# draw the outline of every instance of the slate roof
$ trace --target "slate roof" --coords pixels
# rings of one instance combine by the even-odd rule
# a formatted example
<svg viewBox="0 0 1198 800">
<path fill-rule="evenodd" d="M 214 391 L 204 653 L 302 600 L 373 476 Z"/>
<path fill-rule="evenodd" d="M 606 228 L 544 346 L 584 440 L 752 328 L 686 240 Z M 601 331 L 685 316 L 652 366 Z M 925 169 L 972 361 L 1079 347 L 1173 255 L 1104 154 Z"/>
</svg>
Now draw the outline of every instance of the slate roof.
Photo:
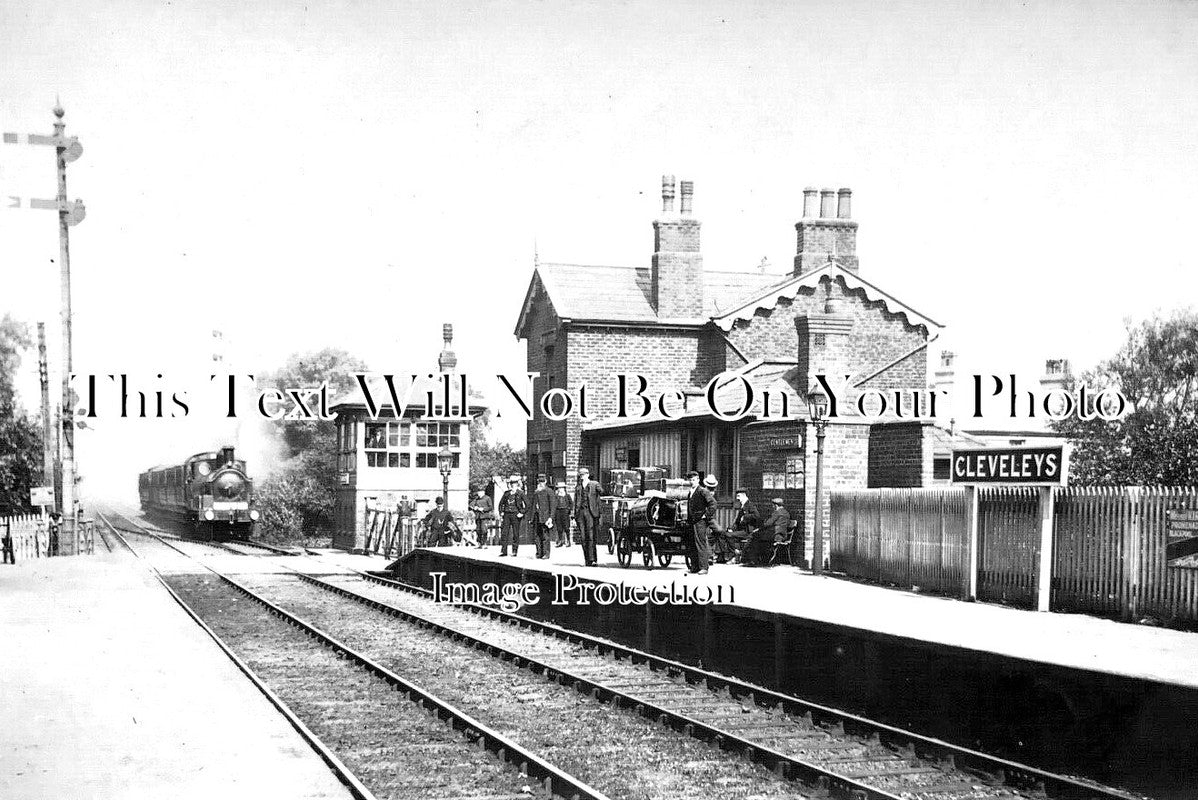
<svg viewBox="0 0 1198 800">
<path fill-rule="evenodd" d="M 558 317 L 576 322 L 603 322 L 691 326 L 698 327 L 713 321 L 725 331 L 730 330 L 738 319 L 751 319 L 757 309 L 771 309 L 782 296 L 796 296 L 800 288 L 815 286 L 826 275 L 843 280 L 849 289 L 862 291 L 871 300 L 884 302 L 889 310 L 905 317 L 910 324 L 931 330 L 944 327 L 838 263 L 828 263 L 801 275 L 774 275 L 757 272 L 703 271 L 704 310 L 701 317 L 669 319 L 658 317 L 652 303 L 651 268 L 645 267 L 601 266 L 540 262 L 534 271 L 515 330 L 515 336 L 521 337 L 533 302 L 541 290 L 547 294 Z"/>
<path fill-rule="evenodd" d="M 771 287 L 787 281 L 790 277 L 752 272 L 704 271 L 704 312 L 702 317 L 670 319 L 659 318 L 652 304 L 651 268 L 644 267 L 599 266 L 540 262 L 535 269 L 515 331 L 520 337 L 528 313 L 538 291 L 543 288 L 559 317 L 575 321 L 673 324 L 696 326 L 706 324 L 710 319 L 737 307 Z"/>
</svg>

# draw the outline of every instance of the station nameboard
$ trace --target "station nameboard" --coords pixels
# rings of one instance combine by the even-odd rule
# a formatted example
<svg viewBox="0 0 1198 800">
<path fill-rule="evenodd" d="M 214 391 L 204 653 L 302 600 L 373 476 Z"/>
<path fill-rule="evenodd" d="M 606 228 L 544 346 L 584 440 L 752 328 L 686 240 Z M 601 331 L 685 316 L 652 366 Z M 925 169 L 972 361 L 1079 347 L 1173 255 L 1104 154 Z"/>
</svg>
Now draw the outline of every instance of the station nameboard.
<svg viewBox="0 0 1198 800">
<path fill-rule="evenodd" d="M 1067 475 L 1067 459 L 1064 446 L 1048 447 L 1015 447 L 953 450 L 951 462 L 951 482 L 955 484 L 976 485 L 1029 485 L 1052 486 L 1064 485 Z"/>
<path fill-rule="evenodd" d="M 54 489 L 51 485 L 50 487 L 30 487 L 31 503 L 32 506 L 55 506 L 55 494 Z"/>
</svg>

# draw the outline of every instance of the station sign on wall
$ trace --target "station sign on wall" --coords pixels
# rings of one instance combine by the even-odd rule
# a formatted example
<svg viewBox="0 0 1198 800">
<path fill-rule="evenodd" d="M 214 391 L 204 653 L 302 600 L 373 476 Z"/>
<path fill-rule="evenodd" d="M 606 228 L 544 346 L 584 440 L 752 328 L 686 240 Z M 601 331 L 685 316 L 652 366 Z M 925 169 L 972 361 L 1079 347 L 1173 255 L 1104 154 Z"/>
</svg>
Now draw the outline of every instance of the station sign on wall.
<svg viewBox="0 0 1198 800">
<path fill-rule="evenodd" d="M 971 449 L 956 450 L 952 452 L 950 477 L 953 484 L 970 485 L 1024 485 L 1057 486 L 1064 485 L 1067 477 L 1067 453 L 1063 446 L 1044 447 L 1018 447 Z"/>
</svg>

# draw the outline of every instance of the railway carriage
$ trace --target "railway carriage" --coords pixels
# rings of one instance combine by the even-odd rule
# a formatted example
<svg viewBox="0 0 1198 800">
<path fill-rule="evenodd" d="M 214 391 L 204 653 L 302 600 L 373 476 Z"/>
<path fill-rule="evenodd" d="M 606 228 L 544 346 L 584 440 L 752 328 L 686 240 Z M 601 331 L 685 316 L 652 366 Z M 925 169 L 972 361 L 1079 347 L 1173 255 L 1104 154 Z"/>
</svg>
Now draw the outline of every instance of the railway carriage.
<svg viewBox="0 0 1198 800">
<path fill-rule="evenodd" d="M 167 516 L 189 523 L 198 537 L 208 539 L 248 539 L 259 514 L 254 505 L 253 484 L 246 472 L 246 462 L 236 459 L 233 447 L 224 447 L 217 451 L 197 453 L 178 465 L 153 467 L 139 475 L 139 499 L 143 511 Z"/>
</svg>

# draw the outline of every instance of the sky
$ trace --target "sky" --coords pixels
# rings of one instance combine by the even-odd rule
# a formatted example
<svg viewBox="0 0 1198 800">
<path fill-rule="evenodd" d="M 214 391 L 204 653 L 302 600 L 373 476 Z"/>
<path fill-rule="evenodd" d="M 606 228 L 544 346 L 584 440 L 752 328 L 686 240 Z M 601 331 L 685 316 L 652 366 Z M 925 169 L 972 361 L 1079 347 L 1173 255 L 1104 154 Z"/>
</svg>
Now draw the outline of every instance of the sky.
<svg viewBox="0 0 1198 800">
<path fill-rule="evenodd" d="M 87 203 L 87 219 L 71 231 L 76 373 L 125 373 L 148 390 L 184 385 L 211 368 L 214 329 L 222 331 L 227 365 L 250 372 L 277 367 L 289 353 L 336 345 L 362 357 L 375 371 L 405 373 L 434 367 L 443 322 L 453 322 L 460 370 L 487 375 L 523 372 L 523 345 L 512 334 L 535 260 L 647 266 L 663 172 L 693 181 L 706 268 L 751 271 L 765 258 L 778 273 L 791 267 L 803 186 L 852 187 L 862 276 L 946 326 L 936 345 L 958 352 L 958 372 L 1039 374 L 1046 357 L 1066 357 L 1081 370 L 1112 354 L 1124 339 L 1124 322 L 1190 305 L 1198 295 L 1194 221 L 1198 205 L 1198 3 L 927 3 L 785 2 L 533 3 L 57 2 L 0 4 L 0 131 L 50 133 L 56 97 L 84 154 L 68 168 L 69 196 Z M 0 313 L 47 323 L 53 370 L 60 369 L 57 219 L 52 212 L 28 209 L 27 198 L 55 196 L 52 150 L 3 143 L 0 147 L 0 198 L 21 197 L 21 208 L 0 207 Z M 97 420 L 78 437 L 86 494 L 114 487 L 131 494 L 135 472 L 206 448 L 226 422 L 195 414 L 186 419 Z M 19 383 L 26 408 L 38 406 L 36 351 L 28 353 Z M 496 434 L 519 444 L 524 427 L 512 418 Z"/>
</svg>

